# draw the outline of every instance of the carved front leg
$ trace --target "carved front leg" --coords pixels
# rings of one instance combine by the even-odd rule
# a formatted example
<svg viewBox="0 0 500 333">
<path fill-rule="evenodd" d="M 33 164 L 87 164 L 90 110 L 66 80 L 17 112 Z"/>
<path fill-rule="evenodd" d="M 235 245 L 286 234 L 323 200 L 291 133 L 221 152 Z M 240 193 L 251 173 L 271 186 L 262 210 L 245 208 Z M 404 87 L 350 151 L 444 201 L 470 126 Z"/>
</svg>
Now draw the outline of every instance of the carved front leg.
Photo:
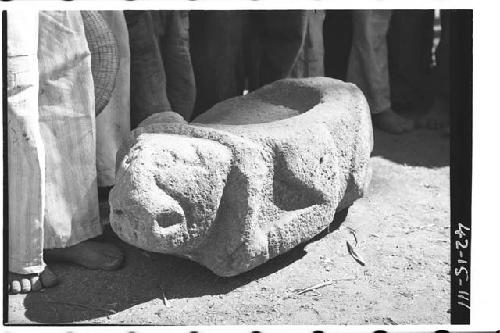
<svg viewBox="0 0 500 333">
<path fill-rule="evenodd" d="M 233 276 L 263 263 L 269 258 L 267 238 L 261 223 L 266 219 L 262 219 L 265 189 L 272 176 L 272 161 L 269 150 L 251 141 L 241 140 L 233 151 L 233 165 L 227 179 L 217 216 L 207 242 L 197 251 L 196 258 L 220 276 Z"/>
</svg>

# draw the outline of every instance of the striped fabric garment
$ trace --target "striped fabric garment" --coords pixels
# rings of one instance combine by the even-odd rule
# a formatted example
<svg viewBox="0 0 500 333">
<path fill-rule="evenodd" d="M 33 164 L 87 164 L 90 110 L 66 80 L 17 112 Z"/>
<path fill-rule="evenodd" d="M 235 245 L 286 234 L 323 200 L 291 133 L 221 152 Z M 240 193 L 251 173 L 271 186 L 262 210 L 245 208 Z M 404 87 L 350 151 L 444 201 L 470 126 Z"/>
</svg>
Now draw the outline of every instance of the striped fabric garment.
<svg viewBox="0 0 500 333">
<path fill-rule="evenodd" d="M 45 159 L 44 148 L 38 122 L 38 71 L 37 67 L 38 31 L 38 12 L 23 12 L 9 11 L 7 23 L 7 62 L 8 66 L 7 75 L 7 105 L 8 117 L 7 124 L 9 211 L 9 270 L 15 272 L 23 274 L 36 273 L 43 271 L 44 266 L 42 254 L 43 244 L 43 213 L 45 206 Z"/>
<path fill-rule="evenodd" d="M 81 15 L 76 11 L 62 12 L 42 12 L 34 14 L 27 12 L 8 12 L 8 145 L 9 203 L 9 271 L 26 274 L 40 272 L 43 268 L 43 248 L 67 247 L 96 236 L 102 233 L 98 208 L 96 162 L 96 138 L 94 108 L 94 92 L 90 66 L 90 54 L 84 33 Z M 38 34 L 38 81 L 36 63 L 37 37 Z M 21 67 L 16 62 L 23 62 Z"/>
</svg>

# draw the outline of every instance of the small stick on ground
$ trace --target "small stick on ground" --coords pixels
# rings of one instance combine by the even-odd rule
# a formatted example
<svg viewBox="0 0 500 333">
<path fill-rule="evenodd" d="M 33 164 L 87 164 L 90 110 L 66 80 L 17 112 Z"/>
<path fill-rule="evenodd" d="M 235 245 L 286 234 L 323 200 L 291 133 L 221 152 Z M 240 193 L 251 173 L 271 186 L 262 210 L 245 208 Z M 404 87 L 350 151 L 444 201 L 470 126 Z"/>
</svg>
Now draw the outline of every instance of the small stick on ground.
<svg viewBox="0 0 500 333">
<path fill-rule="evenodd" d="M 112 314 L 116 314 L 116 311 L 112 309 L 108 309 L 96 307 L 91 306 L 79 303 L 68 302 L 54 301 L 46 301 L 49 303 L 65 305 L 80 307 L 82 307 L 91 310 L 98 311 L 102 311 L 107 312 Z"/>
<path fill-rule="evenodd" d="M 350 227 L 346 227 L 350 234 L 354 237 L 355 245 L 356 247 L 358 243 L 358 242 L 355 231 L 354 229 Z"/>
<path fill-rule="evenodd" d="M 385 324 L 389 323 L 391 325 L 398 325 L 398 323 L 393 320 L 389 317 L 387 317 L 383 319 L 384 323 Z"/>
<path fill-rule="evenodd" d="M 297 295 L 303 294 L 303 293 L 315 290 L 332 284 L 338 281 L 344 281 L 353 280 L 353 278 L 346 278 L 342 279 L 335 279 L 329 280 L 301 290 L 297 292 Z"/>
<path fill-rule="evenodd" d="M 360 265 L 365 266 L 365 263 L 361 257 L 355 252 L 353 248 L 349 243 L 350 242 L 346 241 L 346 245 L 347 245 L 348 252 L 355 260 L 355 261 L 359 263 Z"/>
<path fill-rule="evenodd" d="M 172 306 L 169 301 L 166 297 L 165 292 L 163 289 L 164 288 L 161 288 L 162 292 L 164 306 L 168 308 L 170 308 Z"/>
</svg>

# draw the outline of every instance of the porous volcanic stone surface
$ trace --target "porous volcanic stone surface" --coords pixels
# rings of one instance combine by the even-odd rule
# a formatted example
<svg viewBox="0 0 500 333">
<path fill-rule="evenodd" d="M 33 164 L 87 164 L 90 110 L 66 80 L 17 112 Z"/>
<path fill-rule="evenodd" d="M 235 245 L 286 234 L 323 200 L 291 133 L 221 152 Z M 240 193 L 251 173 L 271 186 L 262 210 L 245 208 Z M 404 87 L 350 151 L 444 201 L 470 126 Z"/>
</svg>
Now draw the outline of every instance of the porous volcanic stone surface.
<svg viewBox="0 0 500 333">
<path fill-rule="evenodd" d="M 117 154 L 117 182 L 110 194 L 110 222 L 113 229 L 123 240 L 145 250 L 187 257 L 204 265 L 220 276 L 233 276 L 251 269 L 313 237 L 330 224 L 336 211 L 347 207 L 365 192 L 371 178 L 369 159 L 373 145 L 372 128 L 368 106 L 362 93 L 355 85 L 328 78 L 288 79 L 275 82 L 247 95 L 227 100 L 216 105 L 189 124 L 173 113 L 157 114 L 145 120 L 130 136 Z"/>
</svg>

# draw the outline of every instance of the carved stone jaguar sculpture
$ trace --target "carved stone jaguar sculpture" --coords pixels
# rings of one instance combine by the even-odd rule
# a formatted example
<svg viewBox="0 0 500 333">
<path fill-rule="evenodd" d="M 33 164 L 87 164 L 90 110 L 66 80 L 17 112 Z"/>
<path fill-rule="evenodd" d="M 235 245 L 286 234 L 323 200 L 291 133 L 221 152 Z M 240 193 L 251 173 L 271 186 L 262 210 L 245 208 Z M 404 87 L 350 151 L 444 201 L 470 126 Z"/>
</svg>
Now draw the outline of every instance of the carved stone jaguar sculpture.
<svg viewBox="0 0 500 333">
<path fill-rule="evenodd" d="M 247 95 L 221 102 L 188 124 L 175 113 L 162 113 L 151 116 L 135 129 L 118 153 L 116 183 L 110 194 L 110 223 L 115 232 L 125 241 L 142 249 L 186 257 L 204 265 L 220 276 L 232 276 L 249 270 L 315 236 L 332 222 L 335 212 L 347 207 L 365 192 L 371 177 L 369 159 L 373 144 L 372 129 L 368 105 L 362 93 L 355 85 L 328 78 L 288 79 L 275 82 Z"/>
</svg>

